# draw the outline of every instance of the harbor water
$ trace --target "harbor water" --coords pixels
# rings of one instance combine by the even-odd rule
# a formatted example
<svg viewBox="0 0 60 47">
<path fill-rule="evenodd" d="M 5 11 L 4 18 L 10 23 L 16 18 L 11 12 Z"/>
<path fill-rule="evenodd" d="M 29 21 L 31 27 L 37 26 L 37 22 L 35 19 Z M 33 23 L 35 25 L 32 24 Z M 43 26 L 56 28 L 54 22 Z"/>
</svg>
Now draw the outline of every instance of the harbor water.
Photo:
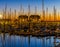
<svg viewBox="0 0 60 47">
<path fill-rule="evenodd" d="M 7 33 L 1 33 L 0 36 L 0 47 L 54 47 L 58 45 L 59 43 L 59 41 L 60 37 L 50 36 L 45 37 L 35 36 L 30 36 L 32 35 L 28 36 L 24 36 L 16 35 L 11 35 Z"/>
</svg>

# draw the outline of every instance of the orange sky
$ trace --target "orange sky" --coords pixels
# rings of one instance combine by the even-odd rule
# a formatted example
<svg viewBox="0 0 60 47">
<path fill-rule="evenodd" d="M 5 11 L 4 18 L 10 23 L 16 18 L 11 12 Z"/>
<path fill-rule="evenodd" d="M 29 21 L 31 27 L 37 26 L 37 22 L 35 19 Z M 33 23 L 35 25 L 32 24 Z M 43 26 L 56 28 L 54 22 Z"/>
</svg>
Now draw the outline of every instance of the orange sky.
<svg viewBox="0 0 60 47">
<path fill-rule="evenodd" d="M 37 13 L 41 18 L 39 19 L 46 21 L 54 21 L 54 17 L 53 13 L 49 13 L 47 14 L 49 15 L 45 14 L 45 19 L 43 19 L 42 14 L 43 13 Z M 56 21 L 60 21 L 60 14 L 58 12 L 56 15 Z M 11 17 L 13 17 L 12 20 L 14 18 L 14 14 L 15 16 L 14 11 L 12 14 L 11 12 Z M 16 13 L 16 17 L 20 16 L 19 15 L 19 13 Z M 1 12 L 0 15 L 4 16 L 3 15 Z M 32 13 L 30 14 L 35 14 L 33 13 Z M 27 14 L 27 13 L 26 12 L 26 14 Z M 8 17 L 8 14 L 7 15 Z"/>
</svg>

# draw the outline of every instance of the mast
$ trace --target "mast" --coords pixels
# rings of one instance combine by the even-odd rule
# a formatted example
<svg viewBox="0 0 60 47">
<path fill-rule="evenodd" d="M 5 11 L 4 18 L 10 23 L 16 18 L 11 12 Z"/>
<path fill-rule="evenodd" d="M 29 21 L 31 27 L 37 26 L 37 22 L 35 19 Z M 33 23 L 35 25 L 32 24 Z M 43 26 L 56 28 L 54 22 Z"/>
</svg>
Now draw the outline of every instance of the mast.
<svg viewBox="0 0 60 47">
<path fill-rule="evenodd" d="M 46 26 L 46 28 L 48 24 L 47 21 L 49 20 L 48 17 L 48 8 L 46 8 L 46 17 L 45 15 Z"/>
<path fill-rule="evenodd" d="M 60 17 L 59 16 L 59 11 L 58 14 L 57 20 L 58 22 Z M 59 26 L 59 21 L 57 25 Z"/>
<path fill-rule="evenodd" d="M 37 7 L 35 5 L 35 16 L 37 13 Z"/>
<path fill-rule="evenodd" d="M 56 21 L 56 10 L 55 5 L 53 9 L 54 11 L 54 21 Z"/>
<path fill-rule="evenodd" d="M 51 13 L 49 13 L 49 21 L 51 21 Z"/>
<path fill-rule="evenodd" d="M 59 11 L 58 14 L 57 20 L 59 21 Z"/>
<path fill-rule="evenodd" d="M 24 13 L 24 8 L 22 13 L 23 15 Z"/>
<path fill-rule="evenodd" d="M 4 8 L 3 10 L 3 20 L 4 18 Z"/>
<path fill-rule="evenodd" d="M 5 4 L 5 9 L 4 16 L 5 14 L 4 19 L 6 19 L 7 8 L 7 4 Z"/>
<path fill-rule="evenodd" d="M 9 15 L 10 18 L 9 19 L 11 20 L 11 7 L 10 10 L 10 17 Z"/>
<path fill-rule="evenodd" d="M 23 8 L 21 3 L 20 10 L 20 15 L 23 14 Z"/>
<path fill-rule="evenodd" d="M 30 3 L 28 6 L 28 19 L 29 21 L 30 13 Z"/>
<path fill-rule="evenodd" d="M 15 17 L 14 15 L 14 20 L 16 20 L 16 8 L 14 11 Z"/>
<path fill-rule="evenodd" d="M 28 16 L 30 16 L 30 3 L 28 6 Z"/>
<path fill-rule="evenodd" d="M 45 15 L 44 4 L 44 0 L 42 0 L 42 10 L 43 22 L 45 19 Z"/>
<path fill-rule="evenodd" d="M 48 21 L 49 20 L 48 13 L 48 8 L 46 8 L 46 13 L 45 20 Z"/>
</svg>

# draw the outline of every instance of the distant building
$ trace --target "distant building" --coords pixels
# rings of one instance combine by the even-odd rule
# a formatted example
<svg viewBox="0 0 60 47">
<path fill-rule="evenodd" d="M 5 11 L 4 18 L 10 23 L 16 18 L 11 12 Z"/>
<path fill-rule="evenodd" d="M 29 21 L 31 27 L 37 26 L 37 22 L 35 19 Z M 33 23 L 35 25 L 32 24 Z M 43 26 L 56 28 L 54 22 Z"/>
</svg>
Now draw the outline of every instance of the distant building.
<svg viewBox="0 0 60 47">
<path fill-rule="evenodd" d="M 28 22 L 28 16 L 26 15 L 20 15 L 18 18 L 18 19 L 20 23 L 24 23 Z"/>
<path fill-rule="evenodd" d="M 34 22 L 39 22 L 40 18 L 40 16 L 38 15 L 31 15 L 29 18 L 30 21 L 36 23 Z"/>
</svg>

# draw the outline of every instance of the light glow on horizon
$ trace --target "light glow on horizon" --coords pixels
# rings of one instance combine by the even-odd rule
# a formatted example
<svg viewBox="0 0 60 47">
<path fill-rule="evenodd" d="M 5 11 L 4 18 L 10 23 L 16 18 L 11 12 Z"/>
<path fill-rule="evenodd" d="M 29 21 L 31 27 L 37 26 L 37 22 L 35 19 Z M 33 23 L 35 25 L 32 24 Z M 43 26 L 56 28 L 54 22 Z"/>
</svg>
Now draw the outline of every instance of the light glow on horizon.
<svg viewBox="0 0 60 47">
<path fill-rule="evenodd" d="M 0 19 L 4 18 L 3 17 L 2 13 L 1 15 L 0 13 Z"/>
</svg>

